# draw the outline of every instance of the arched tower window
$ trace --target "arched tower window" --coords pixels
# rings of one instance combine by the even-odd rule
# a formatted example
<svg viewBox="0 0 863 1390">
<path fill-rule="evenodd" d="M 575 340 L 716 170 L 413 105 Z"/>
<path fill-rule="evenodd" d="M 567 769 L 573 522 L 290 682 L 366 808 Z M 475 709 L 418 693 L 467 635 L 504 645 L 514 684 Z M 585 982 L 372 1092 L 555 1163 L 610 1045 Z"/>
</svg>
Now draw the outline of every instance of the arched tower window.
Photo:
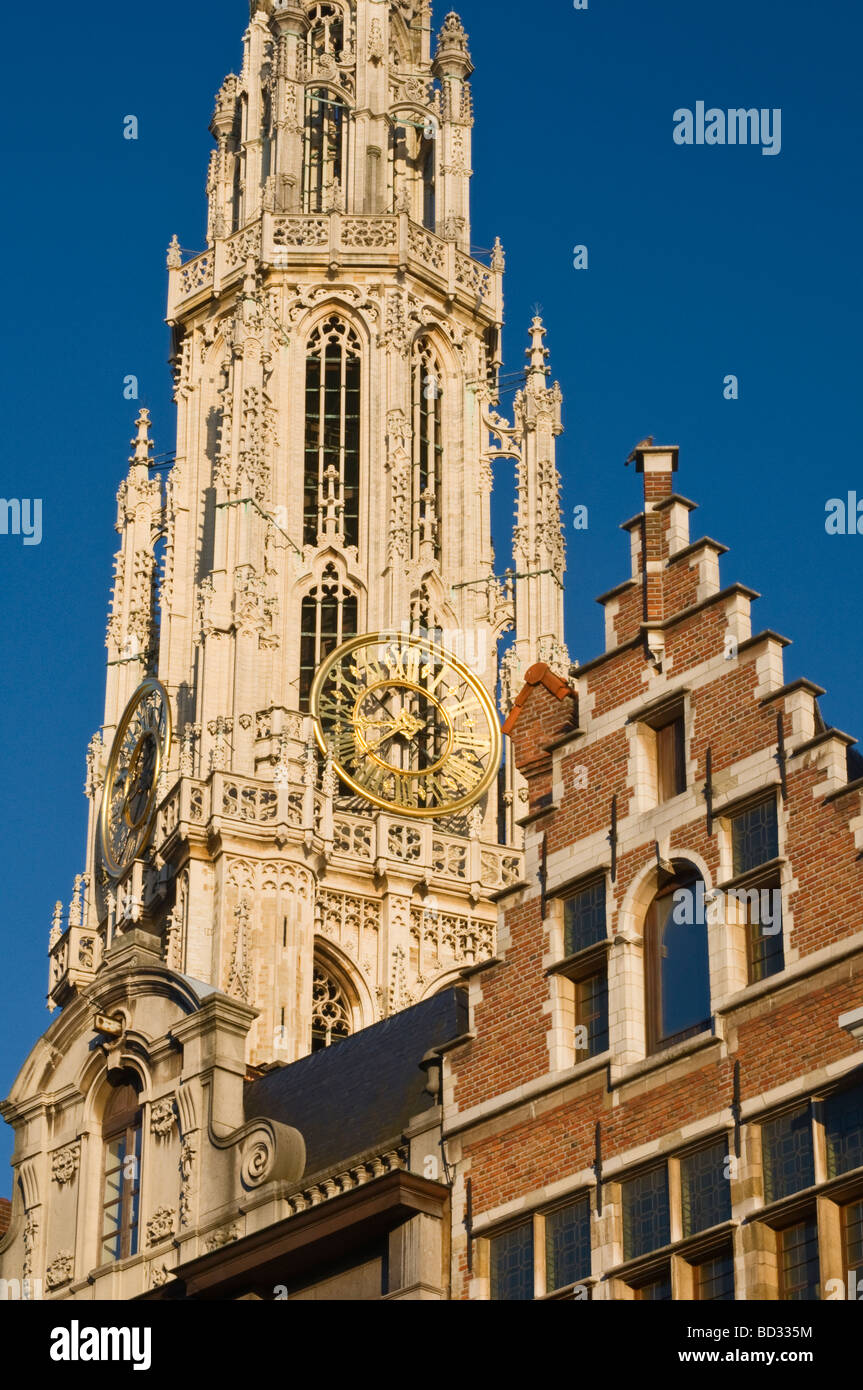
<svg viewBox="0 0 863 1390">
<path fill-rule="evenodd" d="M 304 177 L 304 210 L 308 213 L 331 211 L 334 190 L 343 188 L 346 169 L 348 112 L 343 97 L 336 91 L 322 87 L 308 89 L 306 100 Z"/>
<path fill-rule="evenodd" d="M 102 1131 L 104 1147 L 104 1178 L 101 1235 L 101 1256 L 104 1263 L 132 1257 L 138 1252 L 139 1203 L 140 1183 L 142 1114 L 136 1079 L 130 1078 L 127 1082 L 113 1089 L 104 1112 Z"/>
<path fill-rule="evenodd" d="M 242 155 L 238 151 L 234 157 L 234 164 L 232 186 L 231 226 L 232 232 L 239 230 L 242 217 L 242 194 L 243 184 Z"/>
<path fill-rule="evenodd" d="M 436 229 L 436 139 L 425 136 L 423 143 L 422 167 L 423 209 L 423 225 L 433 233 Z"/>
<path fill-rule="evenodd" d="M 237 231 L 244 223 L 245 157 L 244 142 L 247 137 L 247 99 L 244 93 L 237 104 L 232 136 L 234 154 L 233 163 L 231 220 L 231 231 Z"/>
<path fill-rule="evenodd" d="M 310 23 L 307 39 L 307 64 L 310 72 L 319 71 L 320 58 L 338 60 L 344 47 L 344 24 L 341 11 L 338 6 L 330 3 L 319 3 L 312 6 L 308 15 Z"/>
<path fill-rule="evenodd" d="M 320 1051 L 349 1036 L 352 1031 L 352 1010 L 339 982 L 318 962 L 314 968 L 313 985 L 311 1052 Z"/>
<path fill-rule="evenodd" d="M 703 881 L 691 865 L 675 865 L 675 876 L 655 897 L 647 913 L 644 932 L 646 974 L 648 1045 L 650 1051 L 655 1052 L 700 1032 L 709 1026 L 711 1016 L 707 921 Z"/>
<path fill-rule="evenodd" d="M 443 376 L 439 361 L 429 340 L 422 338 L 415 347 L 412 377 L 413 411 L 412 510 L 412 530 L 414 554 L 418 553 L 420 544 L 425 541 L 433 543 L 435 556 L 439 559 L 440 549 L 443 456 Z"/>
<path fill-rule="evenodd" d="M 308 711 L 311 689 L 317 669 L 329 653 L 358 633 L 358 598 L 341 582 L 334 566 L 330 564 L 324 571 L 320 584 L 303 599 L 301 614 L 300 686 L 300 709 Z"/>
<path fill-rule="evenodd" d="M 261 136 L 261 185 L 265 183 L 272 170 L 272 101 L 269 89 L 264 89 L 262 96 Z"/>
<path fill-rule="evenodd" d="M 304 544 L 317 545 L 326 518 L 328 497 L 334 494 L 336 521 L 347 545 L 359 545 L 359 529 L 361 363 L 359 339 L 354 331 L 335 315 L 315 330 L 308 344 L 306 372 L 305 459 L 304 492 Z"/>
</svg>

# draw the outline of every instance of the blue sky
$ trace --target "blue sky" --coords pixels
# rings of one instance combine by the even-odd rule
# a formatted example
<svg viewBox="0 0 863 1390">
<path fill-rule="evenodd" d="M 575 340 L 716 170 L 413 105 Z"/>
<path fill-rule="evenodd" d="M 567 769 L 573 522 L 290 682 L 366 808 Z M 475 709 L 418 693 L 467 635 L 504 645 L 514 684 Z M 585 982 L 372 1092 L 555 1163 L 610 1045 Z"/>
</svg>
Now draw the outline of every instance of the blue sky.
<svg viewBox="0 0 863 1390">
<path fill-rule="evenodd" d="M 539 304 L 548 328 L 552 371 L 564 389 L 566 430 L 559 449 L 569 541 L 567 636 L 573 656 L 586 661 L 602 648 L 602 621 L 593 597 L 627 576 L 629 546 L 617 526 L 639 509 L 639 480 L 622 462 L 644 434 L 681 445 L 678 490 L 701 504 L 692 526 L 732 547 L 723 573 L 764 593 L 753 619 L 794 639 L 785 670 L 825 685 L 824 716 L 850 733 L 863 732 L 857 687 L 860 670 L 858 624 L 863 537 L 825 534 L 825 502 L 863 488 L 859 441 L 861 136 L 859 91 L 860 11 L 843 0 L 728 0 L 720 7 L 679 0 L 591 0 L 585 12 L 562 0 L 535 6 L 467 0 L 461 7 L 475 64 L 474 242 L 488 248 L 499 234 L 507 251 L 505 371 L 521 369 L 531 315 Z M 204 249 L 207 125 L 222 77 L 238 66 L 246 0 L 158 0 L 90 12 L 48 0 L 35 27 L 27 7 L 9 7 L 4 15 L 6 116 L 1 135 L 5 186 L 0 496 L 43 498 L 43 541 L 37 548 L 0 535 L 3 779 L 1 942 L 6 966 L 0 1022 L 0 1093 L 6 1094 L 30 1046 L 46 1025 L 47 941 L 53 902 L 70 899 L 73 876 L 83 870 L 85 747 L 101 720 L 116 490 L 125 470 L 135 410 L 123 397 L 123 377 L 134 372 L 153 415 L 157 453 L 174 447 L 167 354 L 165 249 L 174 231 L 189 250 Z M 782 153 L 766 158 L 757 148 L 678 146 L 672 139 L 674 110 L 712 106 L 782 109 Z M 496 505 L 498 564 L 507 564 L 511 505 L 502 473 Z M 589 531 L 571 529 L 575 504 L 589 507 Z M 139 118 L 139 141 L 121 138 L 128 113 Z M 572 269 L 576 244 L 588 246 L 589 270 Z M 740 399 L 722 398 L 727 374 L 739 377 Z M 12 1135 L 1 1134 L 0 1161 L 5 1167 Z"/>
</svg>

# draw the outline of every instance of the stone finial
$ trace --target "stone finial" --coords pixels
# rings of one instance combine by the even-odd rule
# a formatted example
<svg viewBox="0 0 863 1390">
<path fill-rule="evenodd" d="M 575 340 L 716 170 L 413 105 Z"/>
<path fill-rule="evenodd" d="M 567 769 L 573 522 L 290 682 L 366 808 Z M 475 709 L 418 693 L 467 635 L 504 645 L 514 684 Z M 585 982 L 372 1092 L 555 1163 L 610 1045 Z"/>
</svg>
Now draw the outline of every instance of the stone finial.
<svg viewBox="0 0 863 1390">
<path fill-rule="evenodd" d="M 63 934 L 63 913 L 64 909 L 62 901 L 56 901 L 52 918 L 52 923 L 49 940 L 49 950 L 53 948 L 61 938 Z"/>
<path fill-rule="evenodd" d="M 468 47 L 468 37 L 460 17 L 454 12 L 450 12 L 445 19 L 438 40 L 438 45 L 435 57 L 435 75 L 442 76 L 447 75 L 465 79 L 474 71 Z"/>
<path fill-rule="evenodd" d="M 505 255 L 502 243 L 499 237 L 496 237 L 492 253 L 491 264 L 492 271 L 503 273 L 505 269 Z"/>
<path fill-rule="evenodd" d="M 82 894 L 85 880 L 83 875 L 77 875 L 74 880 L 73 895 L 70 906 L 69 921 L 69 926 L 81 926 L 83 909 L 82 902 Z"/>
<path fill-rule="evenodd" d="M 181 248 L 177 235 L 174 234 L 167 250 L 167 267 L 169 270 L 181 268 L 182 261 Z"/>
<path fill-rule="evenodd" d="M 526 351 L 526 355 L 529 359 L 529 371 L 538 372 L 545 376 L 547 372 L 546 361 L 549 355 L 548 349 L 544 348 L 544 340 L 546 333 L 541 317 L 537 314 L 532 321 L 530 332 L 531 346 Z"/>
<path fill-rule="evenodd" d="M 149 411 L 145 406 L 140 412 L 136 420 L 137 433 L 135 438 L 130 441 L 134 450 L 128 461 L 132 464 L 142 464 L 149 468 L 150 458 L 150 452 L 154 446 L 149 437 L 149 432 L 151 423 Z"/>
</svg>

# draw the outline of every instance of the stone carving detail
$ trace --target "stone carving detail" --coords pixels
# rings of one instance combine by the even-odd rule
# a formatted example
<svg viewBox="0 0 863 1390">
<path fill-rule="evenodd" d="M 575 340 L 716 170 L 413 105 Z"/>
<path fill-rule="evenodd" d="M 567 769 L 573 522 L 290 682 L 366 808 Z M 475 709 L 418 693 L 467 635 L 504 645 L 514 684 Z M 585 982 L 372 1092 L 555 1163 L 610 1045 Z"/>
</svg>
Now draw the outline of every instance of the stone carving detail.
<svg viewBox="0 0 863 1390">
<path fill-rule="evenodd" d="M 411 935 L 418 953 L 420 975 L 430 962 L 436 971 L 445 963 L 471 962 L 490 958 L 494 954 L 495 924 L 474 918 L 415 906 L 411 910 Z"/>
<path fill-rule="evenodd" d="M 161 1206 L 147 1223 L 146 1228 L 148 1246 L 155 1246 L 174 1236 L 175 1225 L 175 1211 Z"/>
<path fill-rule="evenodd" d="M 555 639 L 547 638 L 540 641 L 538 656 L 538 660 L 548 665 L 550 669 L 563 679 L 568 679 L 571 663 L 568 651 L 565 645 Z"/>
<path fill-rule="evenodd" d="M 81 1150 L 80 1140 L 53 1152 L 51 1166 L 52 1179 L 61 1186 L 73 1180 L 80 1164 Z"/>
<path fill-rule="evenodd" d="M 420 831 L 412 827 L 402 824 L 395 824 L 390 826 L 388 834 L 388 850 L 391 857 L 410 862 L 416 862 L 421 858 L 422 848 L 422 836 Z"/>
<path fill-rule="evenodd" d="M 345 217 L 342 222 L 342 242 L 345 247 L 363 247 L 383 249 L 395 247 L 397 243 L 397 226 L 392 218 L 373 218 L 361 217 Z"/>
<path fill-rule="evenodd" d="M 334 826 L 334 840 L 333 844 L 334 852 L 348 855 L 367 861 L 371 861 L 373 857 L 373 845 L 372 841 L 373 827 L 368 824 L 359 824 L 340 821 L 335 821 Z"/>
<path fill-rule="evenodd" d="M 412 999 L 407 989 L 406 966 L 404 949 L 399 945 L 393 950 L 390 978 L 389 1001 L 389 1012 L 400 1010 L 411 1003 Z"/>
<path fill-rule="evenodd" d="M 380 904 L 378 900 L 341 893 L 321 891 L 318 895 L 316 911 L 317 929 L 320 933 L 338 942 L 356 960 L 360 960 L 368 951 L 367 934 L 371 932 L 373 941 L 380 929 Z"/>
<path fill-rule="evenodd" d="M 381 61 L 386 53 L 381 21 L 376 19 L 371 22 L 368 44 L 368 56 L 371 61 L 376 63 Z"/>
<path fill-rule="evenodd" d="M 98 794 L 104 780 L 102 770 L 103 742 L 101 732 L 97 732 L 91 739 L 88 747 L 86 765 L 85 795 L 92 799 Z"/>
<path fill-rule="evenodd" d="M 278 798 L 276 793 L 270 789 L 233 781 L 224 783 L 222 797 L 222 812 L 229 817 L 247 822 L 272 823 L 278 819 Z"/>
<path fill-rule="evenodd" d="M 74 1254 L 68 1250 L 59 1254 L 48 1267 L 46 1273 L 46 1285 L 49 1290 L 57 1289 L 72 1281 L 74 1269 Z"/>
<path fill-rule="evenodd" d="M 273 235 L 273 242 L 276 247 L 301 249 L 305 247 L 327 247 L 329 239 L 329 222 L 327 216 L 288 216 L 278 220 L 275 225 Z"/>
<path fill-rule="evenodd" d="M 240 1229 L 237 1223 L 232 1225 L 214 1233 L 208 1237 L 205 1243 L 205 1248 L 208 1253 L 215 1251 L 240 1239 Z"/>
<path fill-rule="evenodd" d="M 357 1166 L 293 1195 L 288 1199 L 290 1204 L 290 1215 L 297 1215 L 313 1207 L 353 1190 L 389 1173 L 407 1169 L 408 1154 L 405 1148 L 377 1155 Z"/>
<path fill-rule="evenodd" d="M 181 1186 L 179 1202 L 180 1227 L 188 1227 L 191 1223 L 191 1185 L 193 1168 L 196 1151 L 190 1139 L 186 1138 L 183 1143 L 180 1156 L 179 1165 L 181 1180 Z"/>
<path fill-rule="evenodd" d="M 447 248 L 445 242 L 432 233 L 419 227 L 412 223 L 408 231 L 408 246 L 411 257 L 427 266 L 427 268 L 443 276 L 447 270 Z"/>
<path fill-rule="evenodd" d="M 159 1288 L 167 1284 L 172 1276 L 171 1273 L 164 1264 L 157 1266 L 153 1266 L 151 1271 L 150 1284 L 150 1288 Z"/>
<path fill-rule="evenodd" d="M 32 1275 L 37 1236 L 40 1228 L 39 1223 L 33 1211 L 27 1211 L 23 1233 L 25 1253 L 22 1272 L 24 1279 L 30 1279 Z"/>
<path fill-rule="evenodd" d="M 183 299 L 212 284 L 214 276 L 214 259 L 210 253 L 204 253 L 180 268 L 180 298 Z"/>
<path fill-rule="evenodd" d="M 231 719 L 220 716 L 208 726 L 209 732 L 214 740 L 210 755 L 211 771 L 217 771 L 224 770 L 228 765 L 230 758 L 230 751 L 229 737 L 233 729 L 233 723 Z"/>
<path fill-rule="evenodd" d="M 167 1138 L 173 1131 L 176 1119 L 175 1097 L 171 1096 L 153 1103 L 150 1112 L 150 1130 L 159 1139 Z"/>
<path fill-rule="evenodd" d="M 236 908 L 234 914 L 236 924 L 233 954 L 227 985 L 227 993 L 247 1003 L 250 999 L 251 983 L 251 967 L 248 956 L 248 935 L 250 911 L 247 901 L 243 898 Z"/>
<path fill-rule="evenodd" d="M 510 714 L 516 698 L 522 685 L 525 672 L 524 666 L 514 645 L 505 652 L 501 662 L 501 681 L 500 704 L 501 712 L 505 718 Z"/>
<path fill-rule="evenodd" d="M 180 775 L 184 777 L 193 777 L 195 773 L 195 755 L 196 745 L 201 735 L 202 730 L 199 724 L 187 723 L 184 728 L 180 754 Z"/>
<path fill-rule="evenodd" d="M 467 846 L 456 842 L 447 842 L 440 840 L 434 840 L 432 844 L 432 867 L 435 874 L 445 875 L 465 880 L 467 873 Z"/>
</svg>

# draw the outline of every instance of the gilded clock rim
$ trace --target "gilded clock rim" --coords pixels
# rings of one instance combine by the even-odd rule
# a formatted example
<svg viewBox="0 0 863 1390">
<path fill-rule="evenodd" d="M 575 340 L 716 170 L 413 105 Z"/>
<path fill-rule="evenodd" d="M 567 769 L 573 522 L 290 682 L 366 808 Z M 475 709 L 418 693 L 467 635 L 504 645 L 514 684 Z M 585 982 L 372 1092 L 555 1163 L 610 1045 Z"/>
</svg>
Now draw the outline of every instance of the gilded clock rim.
<svg viewBox="0 0 863 1390">
<path fill-rule="evenodd" d="M 135 825 L 147 827 L 141 844 L 135 856 L 137 858 L 149 840 L 157 806 L 156 802 L 158 785 L 162 770 L 169 757 L 172 743 L 173 727 L 170 699 L 165 688 L 157 678 L 149 677 L 138 686 L 128 702 L 114 737 L 106 771 L 99 817 L 99 837 L 102 862 L 111 878 L 118 879 L 128 870 L 133 861 L 122 865 L 115 859 L 109 847 L 108 824 L 112 788 L 125 735 L 143 699 L 149 694 L 159 695 L 165 715 L 165 730 L 163 738 L 156 737 L 156 761 L 152 787 L 146 811 Z M 133 757 L 137 754 L 137 746 Z"/>
<path fill-rule="evenodd" d="M 419 648 L 436 656 L 467 683 L 485 715 L 490 745 L 488 769 L 475 789 L 465 796 L 433 808 L 406 807 L 384 799 L 355 779 L 334 756 L 334 764 L 340 778 L 354 793 L 379 809 L 403 819 L 434 820 L 457 814 L 474 806 L 486 795 L 498 776 L 503 748 L 503 735 L 494 700 L 482 682 L 462 661 L 440 645 L 420 637 L 410 637 L 390 632 L 378 632 L 359 635 L 344 643 L 326 658 L 317 672 L 311 689 L 309 705 L 316 744 L 324 755 L 329 754 L 329 746 L 323 732 L 319 711 L 320 696 L 326 681 L 333 668 L 359 649 L 376 645 L 397 645 L 401 648 Z M 408 681 L 393 677 L 392 684 L 408 685 Z"/>
</svg>

